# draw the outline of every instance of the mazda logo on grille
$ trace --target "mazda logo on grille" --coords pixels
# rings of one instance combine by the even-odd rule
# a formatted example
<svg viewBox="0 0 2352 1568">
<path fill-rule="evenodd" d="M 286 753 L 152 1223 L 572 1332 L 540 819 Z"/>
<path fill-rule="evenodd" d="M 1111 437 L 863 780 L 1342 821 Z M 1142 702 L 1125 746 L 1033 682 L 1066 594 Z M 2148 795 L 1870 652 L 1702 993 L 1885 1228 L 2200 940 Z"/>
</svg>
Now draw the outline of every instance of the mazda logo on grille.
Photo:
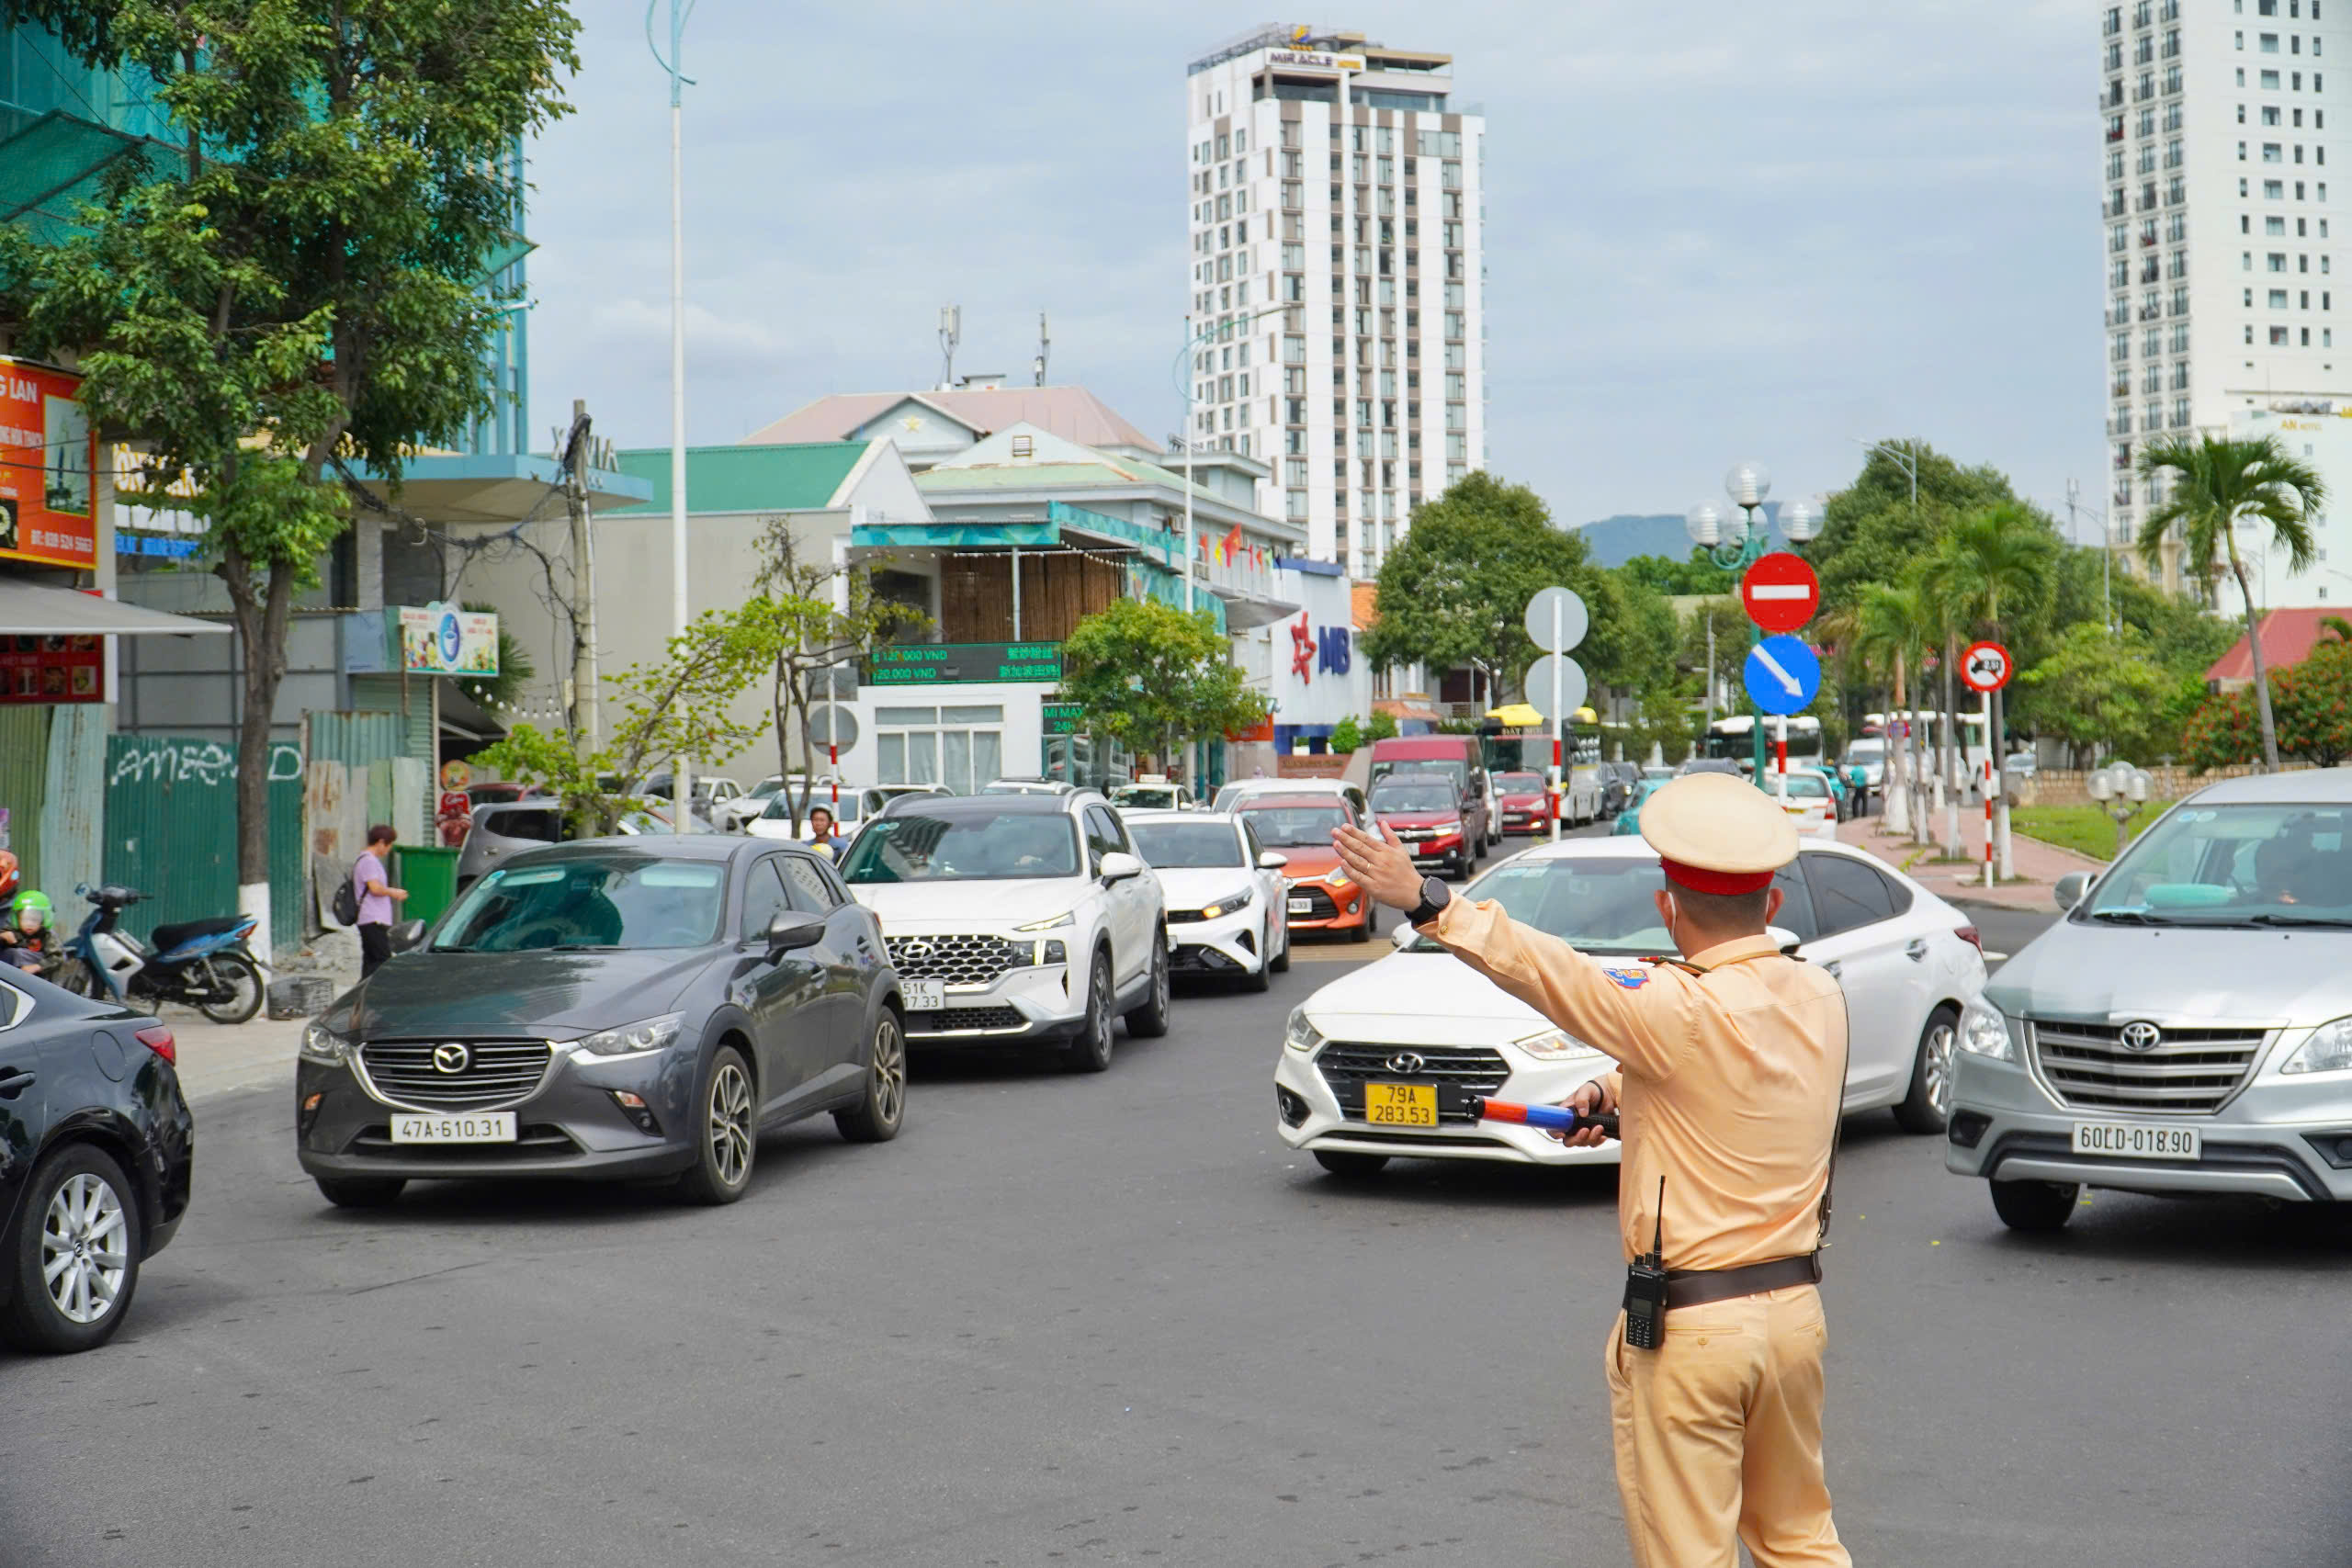
<svg viewBox="0 0 2352 1568">
<path fill-rule="evenodd" d="M 2147 1021 L 2136 1021 L 2124 1025 L 2120 1034 L 2120 1042 L 2126 1050 L 2142 1053 L 2152 1051 L 2162 1043 L 2163 1036 L 2158 1025 Z"/>
<path fill-rule="evenodd" d="M 463 1073 L 469 1065 L 470 1055 L 468 1047 L 461 1043 L 450 1042 L 435 1046 L 432 1055 L 433 1064 L 438 1072 L 447 1075 Z"/>
<path fill-rule="evenodd" d="M 1385 1064 L 1388 1070 L 1403 1075 L 1416 1075 L 1423 1071 L 1427 1064 L 1421 1055 L 1409 1052 L 1402 1052 L 1391 1056 Z"/>
</svg>

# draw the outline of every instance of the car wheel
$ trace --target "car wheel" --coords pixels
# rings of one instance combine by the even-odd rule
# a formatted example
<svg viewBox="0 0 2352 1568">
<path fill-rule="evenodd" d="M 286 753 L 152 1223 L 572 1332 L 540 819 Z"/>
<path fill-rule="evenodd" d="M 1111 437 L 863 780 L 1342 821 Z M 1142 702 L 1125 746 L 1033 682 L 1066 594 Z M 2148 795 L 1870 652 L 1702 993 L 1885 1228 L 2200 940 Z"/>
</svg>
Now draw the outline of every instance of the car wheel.
<svg viewBox="0 0 2352 1568">
<path fill-rule="evenodd" d="M 744 1055 L 733 1045 L 722 1045 L 714 1053 L 705 1069 L 697 1100 L 695 1159 L 680 1181 L 681 1194 L 693 1202 L 708 1205 L 732 1203 L 745 1192 L 756 1156 L 757 1118 L 751 1071 Z"/>
<path fill-rule="evenodd" d="M 259 1012 L 265 997 L 265 987 L 254 962 L 241 953 L 230 953 L 210 961 L 213 978 L 226 994 L 226 999 L 199 1004 L 202 1015 L 215 1022 L 231 1025 L 245 1023 Z"/>
<path fill-rule="evenodd" d="M 1389 1162 L 1389 1156 L 1334 1151 L 1316 1150 L 1313 1156 L 1325 1171 L 1344 1180 L 1362 1181 L 1375 1178 Z"/>
<path fill-rule="evenodd" d="M 1263 993 L 1270 988 L 1274 950 L 1272 929 L 1269 927 L 1261 930 L 1258 950 L 1258 963 L 1256 968 L 1244 977 L 1244 988 L 1253 993 Z"/>
<path fill-rule="evenodd" d="M 1286 973 L 1291 965 L 1291 941 L 1286 919 L 1278 923 L 1277 929 L 1279 932 L 1281 944 L 1279 953 L 1272 962 L 1271 966 L 1275 973 Z"/>
<path fill-rule="evenodd" d="M 47 1353 L 71 1353 L 96 1348 L 114 1335 L 135 1295 L 141 1246 L 141 1219 L 132 1188 L 119 1165 L 101 1149 L 77 1143 L 62 1148 L 41 1163 L 29 1183 L 13 1258 L 14 1291 L 5 1314 L 0 1314 L 0 1337 L 19 1349 Z"/>
<path fill-rule="evenodd" d="M 1066 1053 L 1068 1066 L 1075 1072 L 1098 1073 L 1108 1069 L 1113 1055 L 1113 975 L 1108 953 L 1098 950 L 1091 968 L 1085 1016 L 1079 1034 L 1070 1041 Z"/>
<path fill-rule="evenodd" d="M 843 1137 L 851 1141 L 871 1143 L 895 1138 L 902 1122 L 907 1077 L 907 1055 L 901 1025 L 896 1011 L 884 1007 L 875 1025 L 864 1097 L 856 1107 L 835 1113 L 836 1126 Z"/>
<path fill-rule="evenodd" d="M 2052 1233 L 2064 1228 L 2078 1205 L 2079 1185 L 2035 1180 L 2000 1181 L 1990 1181 L 1992 1201 L 1999 1218 L 2011 1229 L 2030 1233 Z"/>
<path fill-rule="evenodd" d="M 405 1179 L 385 1178 L 317 1177 L 314 1180 L 322 1197 L 336 1207 L 354 1209 L 372 1209 L 389 1206 L 398 1199 L 406 1185 Z"/>
<path fill-rule="evenodd" d="M 1125 1015 L 1130 1037 L 1157 1038 L 1168 1034 L 1170 1019 L 1170 976 L 1165 931 L 1156 925 L 1150 934 L 1152 948 L 1149 987 L 1144 1003 Z"/>
<path fill-rule="evenodd" d="M 1894 1107 L 1894 1119 L 1904 1131 L 1919 1134 L 1942 1134 L 1948 1125 L 1953 1089 L 1958 1015 L 1955 1010 L 1943 1005 L 1929 1015 L 1917 1048 L 1908 1091 L 1903 1100 Z"/>
</svg>

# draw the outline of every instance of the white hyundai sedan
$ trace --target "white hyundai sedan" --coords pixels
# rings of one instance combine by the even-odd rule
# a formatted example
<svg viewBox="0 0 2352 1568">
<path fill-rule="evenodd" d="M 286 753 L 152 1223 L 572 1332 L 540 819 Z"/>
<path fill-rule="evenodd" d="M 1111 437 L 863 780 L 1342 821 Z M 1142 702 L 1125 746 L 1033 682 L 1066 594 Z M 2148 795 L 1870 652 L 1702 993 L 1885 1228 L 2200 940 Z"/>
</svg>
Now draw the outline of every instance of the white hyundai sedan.
<svg viewBox="0 0 2352 1568">
<path fill-rule="evenodd" d="M 1603 1055 L 1564 1032 L 1434 943 L 1400 928 L 1396 953 L 1324 987 L 1292 1013 L 1276 1068 L 1279 1135 L 1339 1177 L 1369 1178 L 1396 1156 L 1496 1160 L 1555 1165 L 1616 1162 L 1616 1145 L 1572 1150 L 1531 1127 L 1473 1121 L 1468 1102 L 1474 1096 L 1554 1105 L 1612 1066 Z M 1981 997 L 1985 973 L 1978 933 L 1964 913 L 1864 852 L 1835 842 L 1808 842 L 1775 880 L 1785 897 L 1774 928 L 1805 958 L 1838 977 L 1847 996 L 1851 1040 L 1845 1113 L 1889 1107 L 1906 1132 L 1941 1134 L 1951 1107 L 1956 1029 L 1963 1009 Z M 1513 919 L 1567 940 L 1589 955 L 1633 964 L 1673 950 L 1651 897 L 1664 885 L 1656 850 L 1628 836 L 1541 845 L 1487 873 L 1460 897 L 1498 902 Z"/>
<path fill-rule="evenodd" d="M 1175 973 L 1238 978 L 1255 992 L 1269 989 L 1271 974 L 1287 971 L 1290 965 L 1284 855 L 1261 848 L 1247 818 L 1180 809 L 1121 813 L 1139 855 L 1159 874 Z"/>
</svg>

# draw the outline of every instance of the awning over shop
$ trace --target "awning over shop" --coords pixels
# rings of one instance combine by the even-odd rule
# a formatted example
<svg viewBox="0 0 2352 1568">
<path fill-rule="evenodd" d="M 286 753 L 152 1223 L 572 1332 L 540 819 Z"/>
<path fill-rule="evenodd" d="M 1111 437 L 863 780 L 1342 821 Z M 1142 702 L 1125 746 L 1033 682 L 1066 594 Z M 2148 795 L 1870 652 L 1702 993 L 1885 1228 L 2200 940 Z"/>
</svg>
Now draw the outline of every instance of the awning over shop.
<svg viewBox="0 0 2352 1568">
<path fill-rule="evenodd" d="M 503 739 L 507 732 L 503 722 L 489 713 L 455 682 L 451 680 L 441 686 L 437 694 L 437 716 L 441 730 L 467 741 L 486 744 Z"/>
<path fill-rule="evenodd" d="M 967 547 L 1051 546 L 1059 542 L 1059 527 L 1052 522 L 1013 523 L 952 523 L 853 525 L 851 545 L 857 548 Z"/>
<path fill-rule="evenodd" d="M 1235 632 L 1250 629 L 1282 621 L 1299 613 L 1303 605 L 1272 597 L 1216 584 L 1204 584 L 1205 589 L 1225 602 L 1227 630 Z"/>
<path fill-rule="evenodd" d="M 224 622 L 177 615 L 74 590 L 46 586 L 0 575 L 0 634 L 50 636 L 96 635 L 228 635 L 232 628 Z"/>
</svg>

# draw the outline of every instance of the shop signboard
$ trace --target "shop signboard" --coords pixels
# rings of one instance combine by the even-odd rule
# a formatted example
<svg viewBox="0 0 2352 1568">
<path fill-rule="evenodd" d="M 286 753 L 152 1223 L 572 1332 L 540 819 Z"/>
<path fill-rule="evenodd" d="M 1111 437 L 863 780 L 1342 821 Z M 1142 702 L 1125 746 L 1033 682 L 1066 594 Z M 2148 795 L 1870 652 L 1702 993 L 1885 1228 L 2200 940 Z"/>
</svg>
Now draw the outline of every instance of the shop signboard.
<svg viewBox="0 0 2352 1568">
<path fill-rule="evenodd" d="M 395 612 L 400 638 L 401 667 L 407 673 L 444 675 L 494 676 L 499 672 L 498 618 L 494 614 L 473 612 L 446 603 L 419 606 L 397 606 Z"/>
<path fill-rule="evenodd" d="M 93 703 L 105 701 L 103 637 L 96 635 L 59 636 L 0 635 L 0 705 Z"/>
<path fill-rule="evenodd" d="M 885 645 L 872 651 L 870 683 L 876 686 L 898 686 L 980 683 L 1058 683 L 1062 677 L 1061 648 L 1056 643 Z"/>
<path fill-rule="evenodd" d="M 55 368 L 0 356 L 0 558 L 89 570 L 96 565 L 96 445 L 85 413 L 76 400 L 81 378 Z"/>
<path fill-rule="evenodd" d="M 1062 736 L 1079 734 L 1083 727 L 1083 709 L 1080 704 L 1046 701 L 1042 704 L 1042 733 L 1047 736 Z"/>
</svg>

